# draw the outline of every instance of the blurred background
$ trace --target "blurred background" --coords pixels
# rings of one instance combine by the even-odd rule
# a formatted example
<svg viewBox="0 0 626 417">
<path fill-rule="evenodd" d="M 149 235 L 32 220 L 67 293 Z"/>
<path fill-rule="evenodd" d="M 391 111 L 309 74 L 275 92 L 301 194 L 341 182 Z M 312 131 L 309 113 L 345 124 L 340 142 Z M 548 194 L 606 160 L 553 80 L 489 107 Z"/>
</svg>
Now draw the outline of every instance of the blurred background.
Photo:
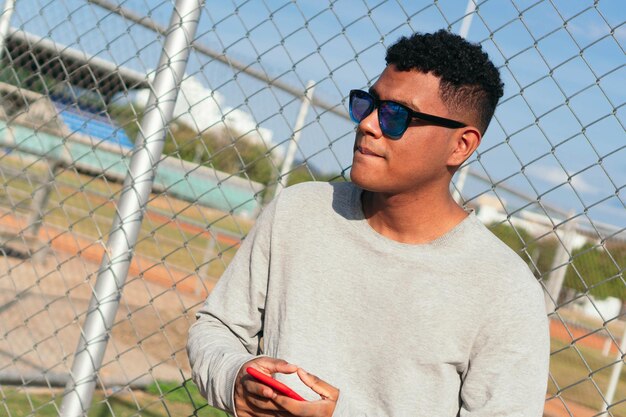
<svg viewBox="0 0 626 417">
<path fill-rule="evenodd" d="M 5 0 L 0 3 L 0 409 L 0 416 L 71 416 L 78 409 L 90 416 L 225 416 L 207 405 L 191 381 L 185 349 L 186 334 L 196 311 L 219 278 L 262 208 L 285 187 L 303 181 L 348 181 L 355 127 L 346 114 L 348 90 L 369 87 L 383 70 L 385 50 L 401 36 L 444 28 L 482 45 L 501 72 L 506 90 L 480 148 L 456 175 L 451 192 L 524 259 L 544 287 L 552 339 L 551 368 L 544 416 L 626 416 L 626 376 L 622 375 L 625 341 L 626 191 L 625 78 L 626 8 L 622 0 L 333 0 L 176 1 L 172 0 Z"/>
</svg>

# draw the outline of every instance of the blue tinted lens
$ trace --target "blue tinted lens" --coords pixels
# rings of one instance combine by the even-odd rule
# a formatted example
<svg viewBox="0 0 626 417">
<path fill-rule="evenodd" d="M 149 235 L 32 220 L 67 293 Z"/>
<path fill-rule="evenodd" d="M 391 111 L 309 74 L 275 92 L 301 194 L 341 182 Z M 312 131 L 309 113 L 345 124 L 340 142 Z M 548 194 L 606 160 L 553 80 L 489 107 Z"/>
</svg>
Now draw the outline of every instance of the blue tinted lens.
<svg viewBox="0 0 626 417">
<path fill-rule="evenodd" d="M 361 94 L 357 91 L 358 92 L 352 92 L 350 96 L 349 109 L 351 118 L 355 123 L 359 123 L 365 118 L 373 111 L 374 107 L 373 99 L 369 95 Z"/>
<path fill-rule="evenodd" d="M 397 103 L 389 102 L 382 102 L 378 110 L 379 122 L 382 132 L 386 135 L 393 138 L 399 138 L 404 133 L 408 126 L 409 118 L 407 109 Z"/>
</svg>

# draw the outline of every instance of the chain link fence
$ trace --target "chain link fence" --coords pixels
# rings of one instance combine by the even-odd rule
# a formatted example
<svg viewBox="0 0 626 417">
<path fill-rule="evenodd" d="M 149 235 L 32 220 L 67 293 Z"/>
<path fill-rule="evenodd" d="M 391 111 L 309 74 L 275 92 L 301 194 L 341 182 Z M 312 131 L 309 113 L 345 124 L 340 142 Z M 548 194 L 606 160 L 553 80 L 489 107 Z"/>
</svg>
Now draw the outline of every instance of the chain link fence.
<svg viewBox="0 0 626 417">
<path fill-rule="evenodd" d="M 507 88 L 480 149 L 455 176 L 453 193 L 527 262 L 545 289 L 552 341 L 551 369 L 544 416 L 626 415 L 626 376 L 621 375 L 626 338 L 624 269 L 626 265 L 626 137 L 624 128 L 626 9 L 620 0 L 572 1 L 559 0 L 331 1 L 326 2 L 263 0 L 210 2 L 143 0 L 5 0 L 0 18 L 0 332 L 0 416 L 74 416 L 89 408 L 89 416 L 223 416 L 206 404 L 191 381 L 185 350 L 186 334 L 195 312 L 228 264 L 262 207 L 283 187 L 303 181 L 344 181 L 350 169 L 354 128 L 347 116 L 347 91 L 372 85 L 383 67 L 385 48 L 403 35 L 446 28 L 482 44 L 501 72 Z"/>
</svg>

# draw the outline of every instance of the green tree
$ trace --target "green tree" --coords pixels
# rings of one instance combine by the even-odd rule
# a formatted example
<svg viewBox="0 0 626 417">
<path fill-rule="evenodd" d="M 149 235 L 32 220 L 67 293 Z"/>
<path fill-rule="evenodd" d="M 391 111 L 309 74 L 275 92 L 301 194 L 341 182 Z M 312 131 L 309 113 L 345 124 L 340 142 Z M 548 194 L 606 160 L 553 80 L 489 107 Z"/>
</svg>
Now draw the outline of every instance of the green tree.
<svg viewBox="0 0 626 417">
<path fill-rule="evenodd" d="M 626 266 L 626 243 L 607 243 L 603 246 L 594 244 L 586 244 L 572 253 L 572 260 L 566 274 L 564 286 L 579 292 L 589 293 L 598 299 L 603 299 L 611 296 L 626 300 L 626 283 L 624 279 L 624 270 Z"/>
<path fill-rule="evenodd" d="M 213 131 L 206 133 L 200 134 L 186 124 L 179 121 L 171 123 L 167 133 L 163 151 L 165 155 L 176 157 L 191 162 L 201 163 L 213 167 L 217 170 L 228 173 L 248 177 L 252 180 L 264 184 L 269 182 L 276 176 L 269 152 L 262 144 L 253 142 L 244 137 L 237 137 L 235 133 L 226 130 L 219 132 Z M 109 107 L 109 113 L 118 126 L 124 128 L 131 141 L 135 141 L 138 134 L 143 116 L 143 109 L 127 104 L 125 105 L 113 105 Z"/>
<path fill-rule="evenodd" d="M 212 137 L 202 136 L 202 144 L 203 152 L 200 161 L 209 165 L 220 171 L 247 177 L 254 181 L 267 185 L 276 175 L 277 171 L 269 151 L 263 144 L 251 141 L 245 138 L 239 138 L 232 140 L 229 134 L 226 133 Z"/>
<path fill-rule="evenodd" d="M 289 176 L 287 186 L 289 186 L 308 181 L 320 181 L 324 182 L 337 181 L 346 181 L 342 174 L 334 173 L 329 174 L 327 173 L 323 173 L 312 166 L 305 163 L 307 162 L 298 161 L 295 168 L 289 173 Z"/>
<path fill-rule="evenodd" d="M 277 177 L 280 162 L 275 162 L 270 152 L 264 144 L 239 136 L 236 132 L 226 129 L 220 131 L 214 130 L 200 134 L 184 123 L 176 121 L 170 125 L 164 146 L 163 154 L 176 157 L 184 160 L 203 164 L 214 168 L 219 171 L 249 178 L 254 181 L 270 187 L 264 190 L 269 195 L 273 195 L 271 188 Z M 128 136 L 134 142 L 140 127 L 143 114 L 143 109 L 126 105 L 113 105 L 109 107 L 109 113 L 117 125 L 125 129 Z M 341 174 L 328 174 L 322 173 L 301 161 L 290 174 L 288 185 L 314 180 L 319 181 L 345 180 Z"/>
<path fill-rule="evenodd" d="M 501 240 L 522 257 L 523 260 L 528 263 L 535 276 L 538 278 L 542 277 L 551 270 L 557 243 L 555 239 L 546 237 L 536 238 L 530 235 L 528 231 L 521 227 L 513 227 L 506 223 L 495 223 L 488 226 L 491 231 Z"/>
<path fill-rule="evenodd" d="M 48 95 L 59 88 L 60 82 L 49 76 L 36 72 L 28 71 L 18 66 L 14 66 L 6 60 L 2 60 L 2 67 L 0 70 L 0 82 L 4 82 L 18 87 L 27 89 L 44 95 Z"/>
<path fill-rule="evenodd" d="M 143 115 L 143 108 L 137 106 L 133 106 L 129 104 L 110 104 L 108 110 L 108 114 L 117 126 L 123 128 L 131 142 L 135 143 L 136 138 L 138 133 Z"/>
<path fill-rule="evenodd" d="M 526 248 L 527 250 L 527 242 L 531 242 L 532 238 L 526 230 L 520 227 L 514 228 L 508 224 L 504 223 L 495 223 L 488 226 L 491 231 L 501 240 L 517 253 L 521 255 Z"/>
</svg>

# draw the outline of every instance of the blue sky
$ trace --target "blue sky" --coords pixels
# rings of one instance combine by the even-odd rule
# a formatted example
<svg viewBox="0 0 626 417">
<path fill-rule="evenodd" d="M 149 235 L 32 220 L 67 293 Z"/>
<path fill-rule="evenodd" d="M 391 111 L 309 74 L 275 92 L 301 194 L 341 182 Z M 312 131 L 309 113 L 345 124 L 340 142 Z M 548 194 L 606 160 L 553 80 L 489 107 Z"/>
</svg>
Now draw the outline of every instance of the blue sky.
<svg viewBox="0 0 626 417">
<path fill-rule="evenodd" d="M 471 170 L 516 189 L 566 210 L 586 211 L 590 219 L 626 227 L 626 170 L 625 99 L 626 95 L 624 47 L 626 43 L 626 11 L 622 0 L 600 0 L 594 8 L 593 1 L 488 0 L 479 2 L 467 39 L 481 43 L 500 70 L 506 85 L 505 94 L 478 153 L 470 162 Z M 413 31 L 433 31 L 443 27 L 458 33 L 467 4 L 467 0 L 413 1 L 317 1 L 254 0 L 248 1 L 208 1 L 204 8 L 198 31 L 198 41 L 303 90 L 308 79 L 317 82 L 315 95 L 331 103 L 339 103 L 351 88 L 362 88 L 373 82 L 383 68 L 385 47 Z M 18 2 L 12 25 L 142 72 L 155 68 L 162 43 L 152 32 L 128 23 L 83 0 L 23 0 Z M 250 112 L 261 126 L 272 129 L 274 144 L 286 146 L 299 106 L 299 100 L 242 74 L 233 80 L 233 72 L 224 65 L 193 52 L 187 71 L 208 88 L 221 92 L 228 106 Z M 297 157 L 326 172 L 337 172 L 350 167 L 354 126 L 339 117 L 310 111 Z M 173 6 L 171 1 L 127 0 L 122 5 L 166 25 Z M 488 191 L 491 185 L 471 178 L 462 192 L 466 198 Z M 511 209 L 524 203 L 503 192 Z"/>
</svg>

